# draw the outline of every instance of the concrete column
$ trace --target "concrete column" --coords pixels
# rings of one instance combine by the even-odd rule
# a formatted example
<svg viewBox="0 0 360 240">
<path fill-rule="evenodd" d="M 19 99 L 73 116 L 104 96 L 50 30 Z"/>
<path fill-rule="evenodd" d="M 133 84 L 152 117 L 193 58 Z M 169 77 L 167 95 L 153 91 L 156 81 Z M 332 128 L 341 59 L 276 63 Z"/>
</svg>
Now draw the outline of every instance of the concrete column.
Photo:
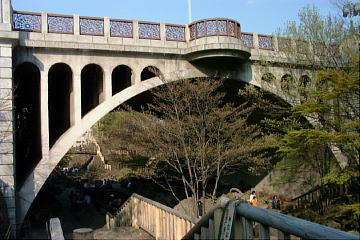
<svg viewBox="0 0 360 240">
<path fill-rule="evenodd" d="M 6 202 L 10 224 L 12 224 L 15 231 L 16 227 L 15 189 L 15 177 L 14 148 L 14 141 L 13 137 L 14 129 L 14 121 L 12 109 L 13 109 L 13 97 L 12 93 L 13 89 L 12 72 L 12 44 L 0 40 L 0 191 Z M 2 2 L 4 7 L 4 0 Z"/>
<path fill-rule="evenodd" d="M 41 104 L 40 108 L 41 114 L 41 134 L 42 154 L 43 158 L 48 155 L 49 151 L 49 118 L 48 113 L 49 115 L 48 108 L 48 66 L 44 66 L 44 67 L 40 72 L 40 95 L 41 99 L 40 104 Z"/>
<path fill-rule="evenodd" d="M 48 32 L 48 21 L 47 14 L 46 12 L 42 12 L 41 15 L 41 31 L 44 35 L 45 34 Z"/>
<path fill-rule="evenodd" d="M 112 96 L 112 74 L 110 70 L 109 68 L 109 70 L 105 71 L 107 70 L 104 71 L 104 83 L 103 87 L 104 95 L 104 101 L 105 101 L 109 100 Z"/>
<path fill-rule="evenodd" d="M 74 120 L 74 125 L 80 124 L 81 120 L 81 71 L 80 66 L 78 70 L 78 68 L 74 69 L 73 76 L 73 90 L 74 102 L 74 106 L 71 110 L 71 115 L 74 117 L 72 117 Z"/>
<path fill-rule="evenodd" d="M 257 33 L 253 33 L 253 43 L 254 49 L 259 49 L 259 48 L 258 34 Z"/>
</svg>

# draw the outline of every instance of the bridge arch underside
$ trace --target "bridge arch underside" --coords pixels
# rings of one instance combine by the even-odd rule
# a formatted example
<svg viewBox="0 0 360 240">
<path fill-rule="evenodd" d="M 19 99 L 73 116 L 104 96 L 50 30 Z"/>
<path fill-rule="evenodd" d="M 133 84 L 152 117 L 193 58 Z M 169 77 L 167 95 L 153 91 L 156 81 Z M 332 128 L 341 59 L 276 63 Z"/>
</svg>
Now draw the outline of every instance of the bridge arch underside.
<svg viewBox="0 0 360 240">
<path fill-rule="evenodd" d="M 37 76 L 37 86 L 39 90 L 38 98 L 33 105 L 40 106 L 38 110 L 39 116 L 33 129 L 43 129 L 37 132 L 37 144 L 35 149 L 41 149 L 37 155 L 38 160 L 31 162 L 34 166 L 30 171 L 23 185 L 18 189 L 19 203 L 22 207 L 18 217 L 20 222 L 23 220 L 31 203 L 54 168 L 75 142 L 79 138 L 100 119 L 119 105 L 140 94 L 165 83 L 182 79 L 201 77 L 219 77 L 219 71 L 213 70 L 214 62 L 206 70 L 206 62 L 192 63 L 178 56 L 162 56 L 150 55 L 139 56 L 139 52 L 133 56 L 129 54 L 122 54 L 111 52 L 96 52 L 90 53 L 72 50 L 68 52 L 55 50 L 33 49 L 24 48 L 16 53 L 18 61 L 14 66 L 21 66 L 23 62 L 30 61 L 35 68 L 40 70 L 30 74 Z M 237 70 L 233 63 L 228 78 L 256 85 L 261 87 L 261 83 L 258 82 L 256 73 L 249 62 L 240 62 Z M 61 94 L 52 92 L 58 89 L 65 92 Z M 64 122 L 58 121 L 57 116 Z M 34 86 L 28 86 L 30 90 Z M 60 127 L 56 130 L 51 128 Z"/>
</svg>

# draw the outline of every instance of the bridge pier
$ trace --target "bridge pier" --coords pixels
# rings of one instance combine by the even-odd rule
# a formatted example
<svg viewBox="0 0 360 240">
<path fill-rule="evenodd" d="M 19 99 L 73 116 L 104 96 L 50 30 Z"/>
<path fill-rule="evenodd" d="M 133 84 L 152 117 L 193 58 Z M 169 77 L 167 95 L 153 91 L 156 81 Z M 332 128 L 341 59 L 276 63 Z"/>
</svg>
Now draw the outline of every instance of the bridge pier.
<svg viewBox="0 0 360 240">
<path fill-rule="evenodd" d="M 0 49 L 0 190 L 4 199 L 6 203 L 8 218 L 9 222 L 12 226 L 14 232 L 16 228 L 16 217 L 15 184 L 15 174 L 14 151 L 14 139 L 13 134 L 14 130 L 13 103 L 13 91 L 12 70 L 13 34 L 11 31 L 11 0 L 0 0 Z"/>
</svg>

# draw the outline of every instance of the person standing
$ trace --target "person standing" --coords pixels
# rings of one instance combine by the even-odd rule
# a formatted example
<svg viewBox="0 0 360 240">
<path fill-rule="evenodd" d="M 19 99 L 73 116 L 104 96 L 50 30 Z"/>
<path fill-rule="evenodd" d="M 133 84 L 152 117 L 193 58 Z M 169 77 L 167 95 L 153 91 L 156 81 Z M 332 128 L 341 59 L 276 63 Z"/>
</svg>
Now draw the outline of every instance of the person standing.
<svg viewBox="0 0 360 240">
<path fill-rule="evenodd" d="M 256 195 L 256 193 L 254 189 L 251 193 L 249 200 L 250 204 L 251 203 L 253 199 Z"/>
<path fill-rule="evenodd" d="M 253 196 L 253 198 L 251 202 L 250 202 L 252 206 L 257 206 L 257 200 L 256 196 Z"/>
</svg>

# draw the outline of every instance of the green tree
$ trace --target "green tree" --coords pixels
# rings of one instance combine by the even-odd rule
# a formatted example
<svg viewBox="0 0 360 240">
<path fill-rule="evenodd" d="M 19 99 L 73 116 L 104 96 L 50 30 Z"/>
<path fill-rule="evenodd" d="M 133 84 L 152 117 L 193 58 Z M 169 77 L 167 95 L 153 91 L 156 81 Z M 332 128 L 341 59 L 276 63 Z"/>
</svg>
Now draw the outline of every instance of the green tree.
<svg viewBox="0 0 360 240">
<path fill-rule="evenodd" d="M 284 37 L 294 39 L 295 44 L 291 44 L 283 49 L 289 59 L 297 66 L 301 65 L 306 68 L 316 70 L 316 74 L 313 80 L 305 89 L 300 86 L 292 86 L 297 92 L 296 96 L 306 96 L 293 107 L 294 117 L 304 116 L 312 126 L 301 127 L 288 125 L 286 133 L 278 145 L 279 151 L 287 157 L 296 157 L 302 160 L 302 164 L 311 162 L 322 178 L 321 183 L 328 181 L 344 182 L 354 175 L 358 176 L 360 138 L 359 133 L 360 129 L 359 112 L 359 35 L 351 25 L 346 24 L 345 19 L 331 15 L 324 17 L 320 15 L 318 9 L 307 6 L 299 11 L 299 22 L 289 22 L 280 33 Z M 331 160 L 335 156 L 338 162 L 338 166 L 331 165 Z"/>
</svg>

